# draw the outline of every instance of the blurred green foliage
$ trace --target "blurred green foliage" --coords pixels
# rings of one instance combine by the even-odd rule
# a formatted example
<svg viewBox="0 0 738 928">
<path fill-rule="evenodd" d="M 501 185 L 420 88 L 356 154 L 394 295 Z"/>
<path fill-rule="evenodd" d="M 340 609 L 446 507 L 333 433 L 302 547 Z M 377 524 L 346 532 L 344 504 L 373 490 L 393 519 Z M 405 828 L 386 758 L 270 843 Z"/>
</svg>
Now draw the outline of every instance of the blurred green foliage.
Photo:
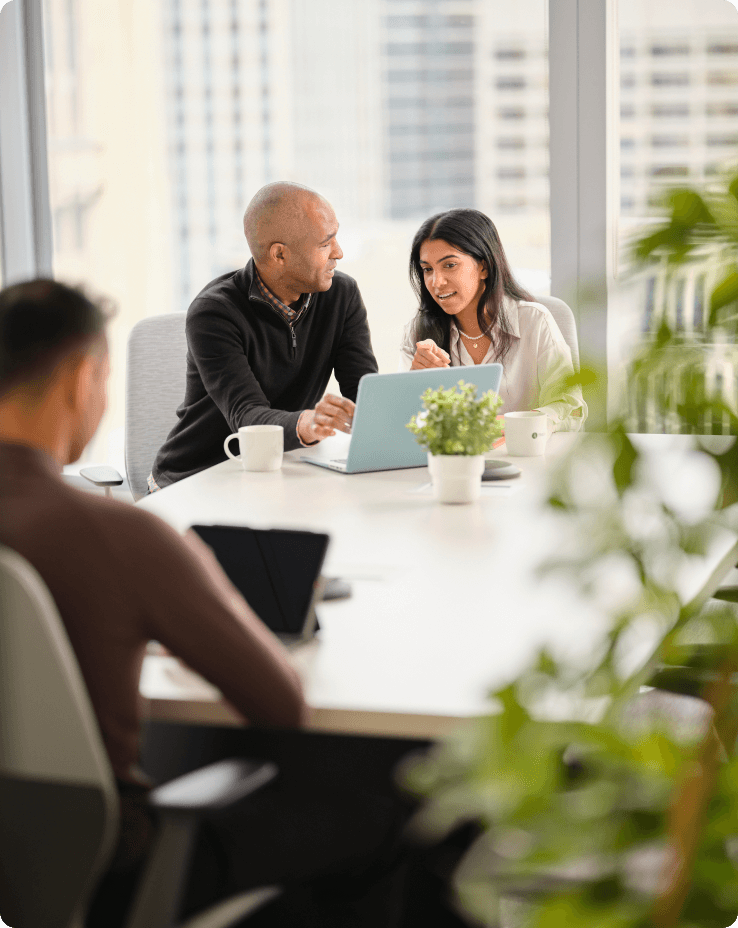
<svg viewBox="0 0 738 928">
<path fill-rule="evenodd" d="M 738 445 L 725 438 L 721 448 L 695 437 L 690 467 L 698 460 L 711 494 L 697 510 L 660 481 L 628 433 L 625 417 L 611 421 L 606 432 L 585 435 L 551 475 L 547 517 L 555 521 L 561 544 L 540 572 L 566 576 L 606 620 L 600 646 L 586 658 L 542 650 L 522 673 L 489 695 L 497 709 L 405 768 L 402 782 L 425 801 L 414 826 L 428 841 L 440 838 L 463 821 L 479 821 L 481 831 L 455 873 L 453 887 L 459 907 L 472 925 L 541 928 L 726 928 L 738 917 L 738 760 L 734 752 L 738 723 L 738 656 L 737 589 L 713 596 L 738 558 L 738 544 L 728 550 L 699 594 L 684 603 L 678 592 L 683 570 L 738 528 Z M 673 190 L 667 195 L 667 218 L 633 244 L 632 253 L 640 266 L 704 260 L 704 246 L 718 249 L 721 272 L 717 278 L 707 328 L 734 326 L 738 296 L 738 176 L 721 191 Z M 695 384 L 678 402 L 664 391 L 655 398 L 660 407 L 671 409 L 687 431 L 698 432 L 706 416 L 728 417 L 731 432 L 738 433 L 738 414 L 705 388 L 703 355 L 698 347 L 685 358 Z M 674 361 L 675 334 L 664 323 L 631 363 L 629 382 L 646 372 L 658 383 Z M 598 383 L 598 371 L 585 368 L 573 380 L 591 387 Z M 550 622 L 567 622 L 551 602 Z M 612 576 L 620 577 L 616 596 L 612 594 Z"/>
</svg>

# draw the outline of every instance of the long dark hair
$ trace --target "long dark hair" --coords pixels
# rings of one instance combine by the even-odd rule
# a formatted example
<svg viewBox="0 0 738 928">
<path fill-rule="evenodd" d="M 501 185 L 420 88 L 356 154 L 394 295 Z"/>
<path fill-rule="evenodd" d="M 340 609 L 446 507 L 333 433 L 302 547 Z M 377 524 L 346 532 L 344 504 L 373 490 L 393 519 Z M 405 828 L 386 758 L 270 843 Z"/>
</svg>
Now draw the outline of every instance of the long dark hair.
<svg viewBox="0 0 738 928">
<path fill-rule="evenodd" d="M 486 266 L 488 273 L 477 307 L 477 320 L 481 331 L 491 339 L 496 360 L 503 360 L 513 340 L 503 306 L 504 295 L 518 301 L 533 301 L 533 297 L 514 280 L 494 223 L 483 213 L 475 209 L 457 208 L 432 216 L 423 223 L 413 239 L 409 265 L 410 282 L 419 300 L 418 312 L 413 322 L 414 342 L 430 338 L 448 352 L 450 341 L 450 318 L 437 303 L 427 289 L 420 263 L 420 249 L 424 241 L 443 240 Z"/>
</svg>

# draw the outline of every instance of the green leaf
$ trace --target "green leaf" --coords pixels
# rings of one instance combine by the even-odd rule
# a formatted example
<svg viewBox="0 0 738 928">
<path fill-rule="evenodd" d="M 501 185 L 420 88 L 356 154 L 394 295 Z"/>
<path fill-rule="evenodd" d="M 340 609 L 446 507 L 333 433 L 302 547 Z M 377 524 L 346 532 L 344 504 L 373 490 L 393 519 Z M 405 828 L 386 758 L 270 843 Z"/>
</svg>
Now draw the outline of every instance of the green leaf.
<svg viewBox="0 0 738 928">
<path fill-rule="evenodd" d="M 718 316 L 719 310 L 728 305 L 735 303 L 738 299 L 738 272 L 732 269 L 714 289 L 711 296 L 710 325 L 716 325 L 719 321 Z"/>
<path fill-rule="evenodd" d="M 684 188 L 674 190 L 669 196 L 669 200 L 672 211 L 672 227 L 683 229 L 690 229 L 699 224 L 715 224 L 714 218 L 701 195 L 692 189 Z"/>
<path fill-rule="evenodd" d="M 621 497 L 625 490 L 633 483 L 633 469 L 638 457 L 638 453 L 629 438 L 623 430 L 617 437 L 620 448 L 613 465 L 613 475 L 616 487 Z"/>
<path fill-rule="evenodd" d="M 738 202 L 738 175 L 736 175 L 729 184 L 728 189 L 729 194 Z"/>
</svg>

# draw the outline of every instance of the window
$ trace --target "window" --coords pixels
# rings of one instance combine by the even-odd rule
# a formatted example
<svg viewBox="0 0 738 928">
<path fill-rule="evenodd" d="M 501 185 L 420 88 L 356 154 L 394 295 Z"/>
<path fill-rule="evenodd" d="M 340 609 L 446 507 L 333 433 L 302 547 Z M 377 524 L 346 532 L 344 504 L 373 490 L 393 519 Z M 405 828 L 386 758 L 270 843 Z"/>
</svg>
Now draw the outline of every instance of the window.
<svg viewBox="0 0 738 928">
<path fill-rule="evenodd" d="M 722 102 L 718 103 L 708 103 L 706 109 L 707 116 L 712 117 L 733 118 L 738 117 L 738 103 Z"/>
<path fill-rule="evenodd" d="M 651 77 L 651 84 L 655 87 L 680 87 L 687 86 L 690 81 L 689 73 L 683 72 L 681 73 L 654 73 Z"/>
<path fill-rule="evenodd" d="M 526 79 L 521 76 L 512 76 L 510 77 L 499 77 L 496 82 L 496 86 L 498 90 L 508 91 L 511 90 L 521 90 L 526 88 Z"/>
<path fill-rule="evenodd" d="M 500 137 L 497 142 L 497 148 L 504 150 L 521 150 L 525 148 L 526 142 L 525 137 Z"/>
<path fill-rule="evenodd" d="M 656 0 L 618 0 L 622 71 L 646 73 L 647 81 L 621 89 L 620 148 L 629 161 L 621 166 L 619 231 L 621 244 L 617 288 L 610 298 L 609 317 L 614 321 L 608 332 L 611 380 L 617 381 L 623 362 L 634 346 L 634 333 L 641 330 L 641 338 L 651 338 L 659 321 L 664 317 L 690 348 L 701 339 L 708 305 L 708 283 L 697 267 L 668 279 L 664 269 L 633 277 L 627 267 L 633 236 L 664 215 L 664 190 L 682 185 L 700 185 L 722 176 L 734 160 L 738 142 L 738 104 L 734 91 L 738 84 L 738 14 L 732 4 L 719 0 L 673 0 L 668 5 Z M 669 422 L 657 421 L 646 389 L 640 386 L 618 382 L 632 409 L 640 411 L 631 426 L 641 430 L 669 430 Z M 636 139 L 644 139 L 646 144 L 636 145 Z"/>
<path fill-rule="evenodd" d="M 526 113 L 525 109 L 521 108 L 500 108 L 498 111 L 498 118 L 505 120 L 520 120 L 525 119 Z"/>
<path fill-rule="evenodd" d="M 738 70 L 734 70 L 732 71 L 719 71 L 709 72 L 707 76 L 707 83 L 712 86 L 733 86 L 738 85 Z"/>
<path fill-rule="evenodd" d="M 669 104 L 662 104 L 654 105 L 651 109 L 651 115 L 656 119 L 684 119 L 690 117 L 690 109 L 689 105 L 681 103 L 671 103 Z"/>
<path fill-rule="evenodd" d="M 550 263 L 548 195 L 546 0 L 519 0 L 514 10 L 501 0 L 409 0 L 321 4 L 303 0 L 157 0 L 142 5 L 133 31 L 110 29 L 129 15 L 130 0 L 95 0 L 90 4 L 44 0 L 46 40 L 55 53 L 47 57 L 47 98 L 50 120 L 49 166 L 52 208 L 58 228 L 53 262 L 58 276 L 83 281 L 116 299 L 120 309 L 111 330 L 112 364 L 110 409 L 90 458 L 117 463 L 123 417 L 125 344 L 132 325 L 146 315 L 184 309 L 209 280 L 249 259 L 242 231 L 242 213 L 253 194 L 266 182 L 288 177 L 323 192 L 337 210 L 344 257 L 340 267 L 358 280 L 367 307 L 380 371 L 395 370 L 400 334 L 416 303 L 407 281 L 408 241 L 423 218 L 455 206 L 477 207 L 494 217 L 509 258 L 524 285 L 529 278 L 544 293 Z M 528 166 L 508 165 L 510 154 L 525 150 L 525 136 L 535 138 L 536 159 Z"/>
<path fill-rule="evenodd" d="M 651 138 L 651 145 L 655 148 L 679 148 L 688 147 L 690 143 L 689 137 L 685 135 L 678 136 L 672 135 L 656 135 Z"/>
<path fill-rule="evenodd" d="M 707 147 L 735 147 L 738 143 L 738 134 L 726 135 L 708 135 L 706 141 Z"/>
<path fill-rule="evenodd" d="M 688 55 L 690 53 L 690 49 L 688 45 L 665 45 L 659 44 L 651 47 L 651 55 L 655 57 L 678 56 Z"/>
<path fill-rule="evenodd" d="M 707 52 L 710 55 L 715 55 L 719 56 L 726 55 L 731 55 L 738 56 L 738 43 L 713 43 L 708 45 Z"/>
<path fill-rule="evenodd" d="M 391 56 L 421 56 L 437 54 L 446 56 L 463 55 L 471 55 L 474 46 L 469 42 L 439 42 L 437 43 L 388 43 L 387 48 L 387 54 Z"/>
<path fill-rule="evenodd" d="M 502 213 L 520 213 L 526 210 L 528 203 L 524 197 L 501 197 L 497 202 L 497 209 Z"/>
<path fill-rule="evenodd" d="M 650 176 L 655 177 L 687 177 L 689 174 L 689 167 L 682 165 L 667 165 L 665 166 L 655 166 L 649 169 Z"/>
<path fill-rule="evenodd" d="M 523 180 L 526 176 L 526 170 L 522 167 L 500 167 L 497 172 L 497 177 L 502 180 Z"/>
</svg>

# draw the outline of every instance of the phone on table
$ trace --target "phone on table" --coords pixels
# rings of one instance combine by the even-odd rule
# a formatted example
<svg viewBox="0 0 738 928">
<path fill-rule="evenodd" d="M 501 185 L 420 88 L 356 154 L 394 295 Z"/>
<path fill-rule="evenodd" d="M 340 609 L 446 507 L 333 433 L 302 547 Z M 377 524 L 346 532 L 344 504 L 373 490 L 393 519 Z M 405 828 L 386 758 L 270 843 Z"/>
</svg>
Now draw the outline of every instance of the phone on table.
<svg viewBox="0 0 738 928">
<path fill-rule="evenodd" d="M 520 476 L 521 472 L 517 466 L 508 461 L 500 460 L 486 460 L 484 471 L 481 478 L 483 482 L 487 482 L 514 478 Z"/>
</svg>

